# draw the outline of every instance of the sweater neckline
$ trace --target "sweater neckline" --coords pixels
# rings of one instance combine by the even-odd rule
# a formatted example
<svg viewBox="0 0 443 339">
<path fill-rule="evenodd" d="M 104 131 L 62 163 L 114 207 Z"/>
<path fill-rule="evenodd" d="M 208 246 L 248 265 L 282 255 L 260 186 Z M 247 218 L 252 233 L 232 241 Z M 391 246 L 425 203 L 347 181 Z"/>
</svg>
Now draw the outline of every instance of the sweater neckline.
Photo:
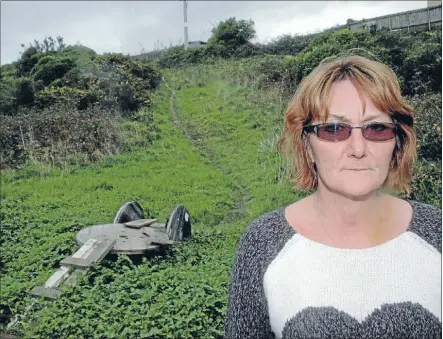
<svg viewBox="0 0 443 339">
<path fill-rule="evenodd" d="M 279 214 L 283 228 L 294 236 L 295 235 L 307 242 L 317 247 L 322 248 L 326 250 L 339 252 L 339 251 L 343 252 L 364 253 L 380 250 L 382 248 L 389 246 L 398 241 L 402 239 L 412 228 L 415 223 L 416 215 L 416 206 L 413 200 L 404 200 L 411 205 L 412 209 L 412 215 L 411 220 L 406 230 L 401 233 L 395 237 L 389 240 L 374 246 L 362 248 L 345 248 L 337 247 L 325 244 L 311 239 L 300 234 L 294 230 L 287 220 L 285 216 L 285 209 L 292 204 L 288 204 L 279 209 Z"/>
</svg>

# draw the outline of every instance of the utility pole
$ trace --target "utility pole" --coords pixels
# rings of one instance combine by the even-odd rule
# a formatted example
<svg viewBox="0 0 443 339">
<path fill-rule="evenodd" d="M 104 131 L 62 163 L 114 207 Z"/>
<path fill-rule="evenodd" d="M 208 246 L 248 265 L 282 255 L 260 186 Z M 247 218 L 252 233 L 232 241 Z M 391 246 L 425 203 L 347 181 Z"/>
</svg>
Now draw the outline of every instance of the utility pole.
<svg viewBox="0 0 443 339">
<path fill-rule="evenodd" d="M 185 50 L 188 49 L 188 32 L 187 15 L 187 1 L 185 0 L 183 0 L 184 8 L 184 48 Z"/>
</svg>

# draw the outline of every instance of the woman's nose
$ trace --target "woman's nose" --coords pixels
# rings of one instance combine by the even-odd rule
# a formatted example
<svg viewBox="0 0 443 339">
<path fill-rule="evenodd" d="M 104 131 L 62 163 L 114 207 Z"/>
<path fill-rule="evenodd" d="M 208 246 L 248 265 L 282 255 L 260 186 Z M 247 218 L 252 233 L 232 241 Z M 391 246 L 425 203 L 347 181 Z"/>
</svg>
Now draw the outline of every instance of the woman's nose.
<svg viewBox="0 0 443 339">
<path fill-rule="evenodd" d="M 367 141 L 363 136 L 361 128 L 356 128 L 352 129 L 351 135 L 347 141 L 348 141 L 348 156 L 350 157 L 361 158 L 365 156 L 366 156 L 367 146 Z"/>
</svg>

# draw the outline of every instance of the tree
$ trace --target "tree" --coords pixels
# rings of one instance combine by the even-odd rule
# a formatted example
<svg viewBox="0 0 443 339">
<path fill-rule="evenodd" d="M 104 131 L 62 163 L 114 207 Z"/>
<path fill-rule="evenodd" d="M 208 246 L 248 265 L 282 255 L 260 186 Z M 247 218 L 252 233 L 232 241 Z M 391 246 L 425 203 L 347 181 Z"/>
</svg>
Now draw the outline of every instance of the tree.
<svg viewBox="0 0 443 339">
<path fill-rule="evenodd" d="M 251 43 L 251 40 L 256 36 L 256 32 L 254 28 L 254 22 L 251 20 L 239 20 L 238 22 L 234 16 L 224 21 L 221 21 L 217 26 L 212 29 L 212 35 L 207 44 L 207 48 L 222 56 L 228 56 L 233 53 Z"/>
</svg>

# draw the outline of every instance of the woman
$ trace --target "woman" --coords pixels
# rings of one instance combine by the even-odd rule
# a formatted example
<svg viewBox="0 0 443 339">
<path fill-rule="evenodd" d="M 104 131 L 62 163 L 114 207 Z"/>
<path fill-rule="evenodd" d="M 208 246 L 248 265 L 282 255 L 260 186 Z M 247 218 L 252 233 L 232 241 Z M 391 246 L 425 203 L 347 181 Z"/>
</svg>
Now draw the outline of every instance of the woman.
<svg viewBox="0 0 443 339">
<path fill-rule="evenodd" d="M 246 228 L 237 251 L 231 278 L 225 332 L 226 339 L 304 338 L 441 338 L 441 211 L 432 206 L 395 197 L 392 192 L 410 191 L 411 169 L 416 151 L 416 138 L 413 126 L 412 109 L 401 96 L 397 78 L 386 65 L 358 56 L 351 56 L 323 62 L 302 81 L 286 113 L 284 131 L 279 148 L 296 170 L 295 181 L 299 189 L 310 189 L 314 192 L 302 200 L 260 216 Z"/>
</svg>

